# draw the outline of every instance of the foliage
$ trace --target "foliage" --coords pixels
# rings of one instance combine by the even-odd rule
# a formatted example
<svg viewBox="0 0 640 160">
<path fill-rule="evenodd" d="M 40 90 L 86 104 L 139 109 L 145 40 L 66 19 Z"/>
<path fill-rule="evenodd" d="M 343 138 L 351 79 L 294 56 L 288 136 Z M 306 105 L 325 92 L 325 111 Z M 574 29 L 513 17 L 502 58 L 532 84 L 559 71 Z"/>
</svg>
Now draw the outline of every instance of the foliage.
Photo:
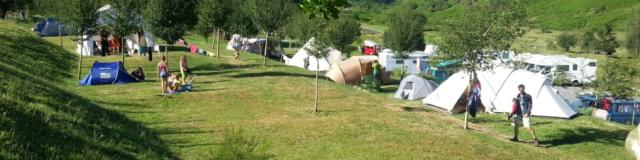
<svg viewBox="0 0 640 160">
<path fill-rule="evenodd" d="M 576 37 L 575 35 L 567 33 L 564 33 L 557 36 L 558 46 L 566 51 L 569 51 L 571 47 L 575 46 L 577 42 Z"/>
<path fill-rule="evenodd" d="M 626 47 L 630 54 L 631 53 L 635 56 L 639 56 L 640 54 L 640 7 L 636 7 L 633 11 L 631 18 L 629 20 L 626 39 Z"/>
<path fill-rule="evenodd" d="M 423 28 L 424 24 L 426 20 L 425 16 L 417 12 L 410 6 L 406 6 L 406 7 L 398 12 L 391 13 L 388 19 L 388 23 L 389 27 L 383 36 L 383 41 L 385 45 L 389 48 L 394 51 L 394 58 L 404 60 L 408 58 L 411 51 L 424 49 L 425 44 Z M 404 69 L 404 62 L 401 68 Z"/>
<path fill-rule="evenodd" d="M 351 44 L 358 39 L 361 34 L 360 29 L 360 23 L 352 19 L 341 18 L 333 21 L 329 23 L 324 32 L 327 32 L 329 43 L 336 49 L 343 53 L 347 53 L 347 57 L 350 57 L 350 52 Z"/>
<path fill-rule="evenodd" d="M 250 12 L 248 11 L 248 7 L 245 1 L 239 0 L 232 0 L 230 3 L 232 9 L 231 13 L 226 13 L 230 15 L 227 19 L 228 22 L 225 23 L 223 27 L 225 31 L 234 34 L 239 34 L 243 36 L 249 36 L 258 35 L 259 31 L 254 23 L 251 18 Z"/>
<path fill-rule="evenodd" d="M 418 76 L 425 79 L 426 80 L 437 81 L 436 77 L 435 77 L 429 72 L 421 72 L 416 76 Z"/>
<path fill-rule="evenodd" d="M 290 3 L 289 0 L 253 0 L 245 3 L 249 4 L 248 5 L 250 16 L 254 24 L 261 30 L 269 33 L 276 30 L 281 27 L 284 23 L 288 21 L 290 13 L 292 9 L 294 4 Z"/>
<path fill-rule="evenodd" d="M 390 78 L 394 80 L 400 81 L 406 73 L 405 72 L 406 70 L 398 68 L 394 69 L 393 69 L 390 74 Z"/>
<path fill-rule="evenodd" d="M 599 91 L 606 91 L 610 92 L 614 96 L 624 98 L 631 98 L 634 94 L 635 88 L 639 85 L 636 83 L 634 83 L 634 78 L 638 76 L 640 72 L 637 68 L 633 67 L 635 62 L 625 61 L 618 61 L 614 59 L 610 59 L 605 62 L 604 71 L 605 76 L 602 76 L 595 84 Z"/>
<path fill-rule="evenodd" d="M 338 19 L 340 11 L 339 8 L 344 7 L 348 7 L 350 3 L 346 0 L 304 0 L 300 6 L 301 9 L 306 13 L 307 13 L 309 18 L 312 19 L 316 17 L 320 17 L 324 19 Z"/>
<path fill-rule="evenodd" d="M 444 39 L 439 47 L 439 53 L 438 58 L 449 60 L 463 60 L 463 70 L 471 72 L 482 69 L 488 68 L 492 68 L 493 61 L 497 59 L 500 55 L 492 53 L 509 50 L 513 42 L 524 34 L 527 23 L 526 19 L 527 15 L 524 8 L 524 2 L 519 0 L 490 0 L 487 4 L 479 3 L 469 6 L 465 9 L 463 18 L 450 20 L 446 25 L 444 32 L 443 30 Z"/>
<path fill-rule="evenodd" d="M 593 31 L 587 31 L 582 34 L 581 42 L 580 46 L 584 52 L 591 53 L 589 52 L 594 52 L 595 50 L 598 46 L 598 42 Z"/>
<path fill-rule="evenodd" d="M 614 53 L 616 52 L 616 48 L 620 47 L 616 39 L 615 34 L 613 30 L 613 26 L 609 24 L 606 24 L 603 29 L 600 30 L 596 33 L 596 37 L 598 41 L 598 45 L 596 46 L 596 50 L 604 52 L 606 55 L 610 56 Z"/>
<path fill-rule="evenodd" d="M 163 0 L 148 0 L 143 16 L 147 26 L 153 35 L 171 44 L 186 34 L 186 32 L 194 26 L 197 21 L 197 17 L 194 9 L 196 5 L 194 1 L 185 1 Z"/>
<path fill-rule="evenodd" d="M 194 27 L 195 31 L 200 35 L 206 39 L 213 33 L 215 27 L 219 27 L 218 28 L 222 27 L 226 24 L 228 15 L 232 10 L 230 3 L 232 2 L 228 0 L 200 0 L 197 7 L 197 11 L 198 23 Z"/>
<path fill-rule="evenodd" d="M 381 85 L 376 78 L 370 75 L 362 77 L 362 78 L 359 85 L 358 86 L 362 89 L 371 92 L 379 92 L 381 88 Z"/>
<path fill-rule="evenodd" d="M 98 10 L 103 4 L 101 0 L 63 0 L 62 2 L 53 0 L 47 1 L 41 1 L 48 5 L 55 6 L 56 10 L 54 13 L 62 21 L 72 34 L 77 35 L 84 35 L 88 32 L 94 30 L 97 26 L 96 22 L 99 17 Z M 73 6 L 75 7 L 68 7 Z"/>
<path fill-rule="evenodd" d="M 260 150 L 261 143 L 257 141 L 255 137 L 247 136 L 243 130 L 234 130 L 230 133 L 227 133 L 224 137 L 223 141 L 220 147 L 213 152 L 214 159 L 219 160 L 229 160 L 233 159 L 240 160 L 266 160 L 271 158 L 272 156 Z"/>
<path fill-rule="evenodd" d="M 16 12 L 21 12 L 23 17 L 23 18 L 27 18 L 25 14 L 35 7 L 34 1 L 32 0 L 0 0 L 0 18 L 7 18 L 7 13 L 11 11 Z"/>
<path fill-rule="evenodd" d="M 569 80 L 566 72 L 565 71 L 557 70 L 555 71 L 554 71 L 552 75 L 553 79 L 552 81 L 553 85 L 557 85 L 559 86 L 567 84 L 570 80 Z"/>
<path fill-rule="evenodd" d="M 99 13 L 101 18 L 105 20 L 105 28 L 118 37 L 123 37 L 135 32 L 142 30 L 142 19 L 141 15 L 135 7 L 138 6 L 137 0 L 111 0 L 109 4 L 113 7 L 111 10 Z"/>
</svg>

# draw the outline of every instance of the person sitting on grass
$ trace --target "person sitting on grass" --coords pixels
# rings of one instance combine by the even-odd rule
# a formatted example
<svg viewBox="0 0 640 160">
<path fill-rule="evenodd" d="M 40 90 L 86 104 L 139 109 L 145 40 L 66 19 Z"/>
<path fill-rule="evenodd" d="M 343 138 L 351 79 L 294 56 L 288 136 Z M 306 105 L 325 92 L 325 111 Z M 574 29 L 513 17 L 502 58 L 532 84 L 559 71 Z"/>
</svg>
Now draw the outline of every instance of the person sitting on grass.
<svg viewBox="0 0 640 160">
<path fill-rule="evenodd" d="M 137 81 L 142 82 L 145 80 L 145 76 L 143 70 L 141 66 L 138 66 L 136 69 L 131 72 L 131 74 Z"/>
<path fill-rule="evenodd" d="M 173 74 L 169 77 L 168 82 L 168 87 L 169 93 L 177 93 L 181 91 L 181 88 L 183 84 L 183 80 L 182 82 L 181 77 L 179 74 Z"/>
</svg>

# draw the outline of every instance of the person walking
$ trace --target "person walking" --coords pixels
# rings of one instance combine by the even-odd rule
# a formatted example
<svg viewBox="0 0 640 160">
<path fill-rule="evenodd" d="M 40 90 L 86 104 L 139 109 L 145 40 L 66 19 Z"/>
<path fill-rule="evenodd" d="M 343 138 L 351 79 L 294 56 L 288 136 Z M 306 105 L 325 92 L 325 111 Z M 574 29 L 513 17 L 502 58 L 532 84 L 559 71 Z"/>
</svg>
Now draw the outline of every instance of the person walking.
<svg viewBox="0 0 640 160">
<path fill-rule="evenodd" d="M 160 77 L 161 81 L 161 85 L 163 93 L 163 94 L 168 93 L 167 87 L 168 85 L 167 80 L 170 74 L 169 71 L 169 67 L 167 63 L 166 62 L 166 57 L 163 55 L 161 58 L 161 59 L 157 66 L 157 72 Z"/>
<path fill-rule="evenodd" d="M 189 69 L 186 57 L 183 55 L 182 54 L 179 61 L 179 65 L 182 81 L 184 82 L 185 79 L 188 74 L 190 74 L 189 71 Z"/>
<path fill-rule="evenodd" d="M 240 35 L 236 34 L 235 33 L 232 37 L 232 42 L 233 42 L 232 46 L 235 52 L 235 56 L 234 59 L 236 60 L 240 60 L 240 51 L 242 47 L 242 37 Z"/>
<path fill-rule="evenodd" d="M 535 129 L 531 127 L 531 123 L 530 118 L 531 120 L 532 102 L 532 96 L 525 92 L 525 86 L 521 83 L 518 87 L 519 93 L 514 100 L 514 105 L 512 111 L 508 116 L 508 120 L 509 119 L 513 118 L 514 128 L 513 127 L 514 132 L 514 136 L 510 141 L 519 141 L 518 136 L 518 130 L 521 125 L 528 129 L 533 139 L 532 143 L 535 145 L 538 145 L 538 140 L 535 131 Z"/>
</svg>

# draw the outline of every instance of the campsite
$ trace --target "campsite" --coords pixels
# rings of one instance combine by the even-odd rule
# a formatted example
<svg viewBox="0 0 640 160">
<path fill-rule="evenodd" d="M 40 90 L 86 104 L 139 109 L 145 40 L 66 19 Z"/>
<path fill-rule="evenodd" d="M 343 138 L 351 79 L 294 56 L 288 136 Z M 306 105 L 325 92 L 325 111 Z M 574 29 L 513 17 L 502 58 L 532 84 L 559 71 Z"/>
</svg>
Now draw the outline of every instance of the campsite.
<svg viewBox="0 0 640 160">
<path fill-rule="evenodd" d="M 456 1 L 441 1 L 451 5 L 440 10 L 433 8 L 438 0 L 406 0 L 384 1 L 373 0 L 301 1 L 277 0 L 199 0 L 182 3 L 169 0 L 63 0 L 34 0 L 26 2 L 9 2 L 13 6 L 0 14 L 0 85 L 0 159 L 637 159 L 640 154 L 640 97 L 640 66 L 630 43 L 626 21 L 634 16 L 611 16 L 626 12 L 640 15 L 640 11 L 621 6 L 640 6 L 630 1 L 610 3 L 588 24 L 582 27 L 546 22 L 559 20 L 546 17 L 527 23 L 520 22 L 513 10 L 486 10 L 495 2 L 506 8 L 528 9 L 548 4 L 594 7 L 581 2 L 488 0 L 467 4 Z M 622 43 L 609 55 L 610 50 L 595 48 L 583 49 L 578 45 L 565 50 L 556 37 L 562 34 L 579 34 L 588 27 L 598 28 L 602 19 L 625 19 L 625 23 L 611 20 L 616 37 L 605 39 L 606 28 L 593 33 L 601 48 L 614 41 Z M 539 12 L 529 11 L 524 17 L 541 17 Z M 486 23 L 501 29 L 479 30 Z M 478 38 L 488 43 L 473 43 L 464 38 Z M 468 16 L 456 21 L 445 14 Z M 543 24 L 548 26 L 549 33 L 541 32 Z M 514 136 L 514 126 L 521 132 Z M 542 44 L 536 41 L 555 41 Z"/>
</svg>

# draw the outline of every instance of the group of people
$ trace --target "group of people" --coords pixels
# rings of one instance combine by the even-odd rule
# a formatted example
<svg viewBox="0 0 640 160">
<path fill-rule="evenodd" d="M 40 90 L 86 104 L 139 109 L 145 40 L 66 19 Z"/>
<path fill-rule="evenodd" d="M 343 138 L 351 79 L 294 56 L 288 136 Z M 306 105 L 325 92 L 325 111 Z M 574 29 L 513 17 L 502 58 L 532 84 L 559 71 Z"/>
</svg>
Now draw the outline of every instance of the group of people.
<svg viewBox="0 0 640 160">
<path fill-rule="evenodd" d="M 186 82 L 187 78 L 190 74 L 190 69 L 189 69 L 186 57 L 182 55 L 179 60 L 179 68 L 180 74 L 174 74 L 169 71 L 169 67 L 166 61 L 166 57 L 163 55 L 160 60 L 157 66 L 157 72 L 160 77 L 161 81 L 162 94 L 170 94 L 177 93 L 190 90 L 190 87 L 187 87 L 188 83 Z"/>
</svg>

